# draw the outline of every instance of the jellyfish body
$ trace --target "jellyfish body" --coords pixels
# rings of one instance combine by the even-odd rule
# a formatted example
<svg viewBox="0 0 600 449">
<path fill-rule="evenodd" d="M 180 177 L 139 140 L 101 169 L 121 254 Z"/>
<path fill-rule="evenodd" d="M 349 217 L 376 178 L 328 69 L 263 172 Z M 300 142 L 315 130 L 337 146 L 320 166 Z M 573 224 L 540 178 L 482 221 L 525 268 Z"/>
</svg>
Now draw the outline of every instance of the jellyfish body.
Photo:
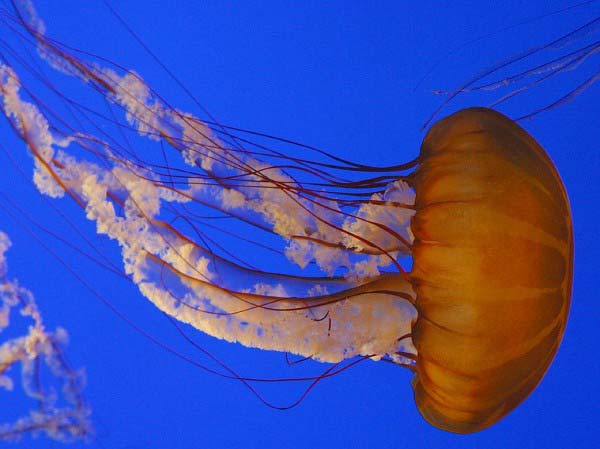
<svg viewBox="0 0 600 449">
<path fill-rule="evenodd" d="M 409 274 L 417 295 L 418 320 L 413 328 L 413 340 L 418 351 L 417 374 L 413 380 L 416 403 L 423 416 L 436 427 L 462 433 L 480 430 L 496 422 L 519 404 L 540 382 L 559 346 L 566 324 L 570 301 L 573 264 L 572 226 L 567 196 L 554 166 L 539 144 L 513 121 L 493 110 L 477 108 L 461 111 L 435 124 L 423 142 L 419 167 L 415 172 L 416 212 L 412 224 L 415 239 L 413 247 L 414 270 Z"/>
<path fill-rule="evenodd" d="M 172 107 L 134 72 L 122 74 L 122 66 L 103 66 L 107 60 L 91 63 L 46 35 L 30 3 L 28 15 L 12 18 L 33 37 L 40 55 L 60 71 L 84 81 L 127 118 L 125 123 L 107 119 L 121 131 L 170 146 L 184 162 L 160 162 L 124 142 L 90 134 L 56 118 L 22 85 L 11 65 L 0 63 L 0 106 L 14 130 L 26 143 L 35 159 L 34 181 L 39 190 L 50 197 L 70 196 L 96 225 L 98 232 L 116 241 L 121 247 L 125 275 L 165 314 L 210 335 L 260 349 L 285 351 L 326 362 L 339 362 L 357 356 L 391 361 L 415 370 L 413 385 L 417 407 L 428 422 L 442 429 L 462 433 L 475 432 L 494 423 L 519 404 L 539 383 L 558 348 L 568 316 L 573 262 L 573 236 L 567 196 L 556 171 L 543 149 L 516 123 L 493 110 L 478 108 L 463 110 L 435 124 L 424 139 L 419 158 L 412 163 L 380 169 L 357 164 L 318 164 L 248 143 L 217 123 L 209 123 Z M 202 214 L 208 209 L 280 236 L 287 242 L 284 257 L 302 268 L 312 262 L 324 275 L 312 276 L 262 272 L 231 253 L 219 252 L 202 231 Z M 413 270 L 405 274 L 397 260 L 404 255 L 413 256 Z M 368 177 L 357 180 L 338 175 L 353 170 Z M 417 166 L 413 173 L 390 176 L 393 171 L 405 172 Z M 76 113 L 86 114 L 70 99 Z M 336 175 L 325 173 L 326 169 L 338 170 Z"/>
</svg>

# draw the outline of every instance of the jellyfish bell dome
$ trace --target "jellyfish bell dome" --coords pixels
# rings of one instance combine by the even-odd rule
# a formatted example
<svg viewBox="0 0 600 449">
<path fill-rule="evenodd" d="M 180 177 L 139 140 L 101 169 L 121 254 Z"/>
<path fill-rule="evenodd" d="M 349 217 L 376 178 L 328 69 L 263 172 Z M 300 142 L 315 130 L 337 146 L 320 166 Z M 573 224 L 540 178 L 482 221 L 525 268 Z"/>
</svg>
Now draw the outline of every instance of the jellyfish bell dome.
<svg viewBox="0 0 600 449">
<path fill-rule="evenodd" d="M 573 265 L 573 233 L 568 198 L 556 169 L 542 147 L 518 124 L 496 111 L 483 108 L 472 108 L 460 111 L 436 123 L 429 131 L 422 144 L 419 163 L 413 178 L 416 211 L 411 224 L 414 240 L 412 251 L 414 265 L 409 277 L 416 293 L 417 320 L 412 329 L 412 338 L 419 355 L 413 385 L 416 403 L 423 417 L 438 428 L 459 433 L 478 431 L 496 422 L 522 402 L 541 380 L 558 348 L 567 322 L 571 293 Z"/>
</svg>

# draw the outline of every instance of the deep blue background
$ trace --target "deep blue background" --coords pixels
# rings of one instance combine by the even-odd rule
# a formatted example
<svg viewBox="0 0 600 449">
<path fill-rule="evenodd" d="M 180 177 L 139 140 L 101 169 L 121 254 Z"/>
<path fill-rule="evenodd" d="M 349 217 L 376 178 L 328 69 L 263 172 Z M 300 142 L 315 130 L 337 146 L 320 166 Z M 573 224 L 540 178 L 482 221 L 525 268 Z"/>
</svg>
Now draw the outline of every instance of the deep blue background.
<svg viewBox="0 0 600 449">
<path fill-rule="evenodd" d="M 8 216 L 0 214 L 0 226 L 15 243 L 9 254 L 10 273 L 35 293 L 48 327 L 65 326 L 72 339 L 67 351 L 71 364 L 87 368 L 86 398 L 93 409 L 97 435 L 89 447 L 120 449 L 155 448 L 216 448 L 387 447 L 391 448 L 516 447 L 597 447 L 599 438 L 600 362 L 596 355 L 599 341 L 600 313 L 597 303 L 598 218 L 600 157 L 600 86 L 596 85 L 572 102 L 523 125 L 546 148 L 561 174 L 571 199 L 575 231 L 576 255 L 572 312 L 562 346 L 543 382 L 521 406 L 493 427 L 475 435 L 459 436 L 439 431 L 422 420 L 413 403 L 409 372 L 383 363 L 365 363 L 319 385 L 299 407 L 282 413 L 265 407 L 240 384 L 206 374 L 152 345 L 108 310 Z M 381 2 L 214 2 L 145 0 L 113 2 L 130 26 L 218 119 L 226 123 L 299 140 L 353 160 L 390 165 L 416 156 L 423 134 L 421 126 L 443 99 L 431 92 L 452 88 L 490 64 L 577 27 L 600 12 L 598 2 L 535 22 L 528 19 L 565 7 L 573 2 L 520 1 L 486 2 L 464 1 Z M 187 111 L 197 109 L 117 22 L 99 0 L 36 2 L 50 35 L 135 69 L 173 104 Z M 181 344 L 166 321 L 134 288 L 115 279 L 53 242 L 49 242 L 78 272 L 135 321 L 169 343 Z M 25 180 L 19 177 L 2 154 L 0 188 L 46 226 L 68 237 L 70 231 Z M 244 374 L 287 373 L 282 355 L 263 354 L 196 335 L 197 341 Z M 529 97 L 520 97 L 501 111 L 515 117 L 530 110 L 535 100 L 551 100 L 578 77 L 578 71 L 562 76 L 558 83 Z M 0 135 L 28 174 L 32 161 L 4 123 Z M 443 115 L 465 105 L 487 105 L 491 97 L 475 93 L 450 104 Z M 93 239 L 93 229 L 66 200 L 57 203 Z M 22 447 L 49 448 L 61 446 L 47 440 L 24 440 Z M 1 392 L 4 416 L 14 415 L 13 396 Z M 288 384 L 293 393 L 266 390 L 275 400 L 296 397 L 299 390 Z M 112 242 L 104 242 L 101 247 L 118 261 L 118 251 Z M 525 20 L 526 25 L 506 29 Z"/>
</svg>

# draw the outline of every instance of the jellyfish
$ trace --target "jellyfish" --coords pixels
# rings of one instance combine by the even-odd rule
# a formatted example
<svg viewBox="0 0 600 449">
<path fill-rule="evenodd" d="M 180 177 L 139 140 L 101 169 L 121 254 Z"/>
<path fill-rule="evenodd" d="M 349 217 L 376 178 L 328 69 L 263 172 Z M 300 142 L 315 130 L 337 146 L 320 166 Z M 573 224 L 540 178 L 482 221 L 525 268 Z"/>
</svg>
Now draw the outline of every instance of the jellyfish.
<svg viewBox="0 0 600 449">
<path fill-rule="evenodd" d="M 52 332 L 46 329 L 41 311 L 38 307 L 33 294 L 16 280 L 9 280 L 7 263 L 5 255 L 11 244 L 10 240 L 6 234 L 0 231 L 0 333 L 14 332 L 18 325 L 17 311 L 31 322 L 25 330 L 20 330 L 19 336 L 5 338 L 0 347 L 0 389 L 13 392 L 15 380 L 9 373 L 11 369 L 15 372 L 20 364 L 20 372 L 25 394 L 31 401 L 38 404 L 27 415 L 16 419 L 11 423 L 0 423 L 0 440 L 17 440 L 25 433 L 44 434 L 58 441 L 75 441 L 90 435 L 91 430 L 90 411 L 83 398 L 83 372 L 72 369 L 62 351 L 69 335 L 61 327 Z M 44 368 L 50 372 L 51 376 L 41 376 Z"/>
<path fill-rule="evenodd" d="M 466 108 L 435 123 L 425 137 L 418 157 L 406 163 L 383 167 L 354 163 L 305 145 L 288 142 L 303 152 L 294 157 L 253 140 L 257 137 L 280 140 L 229 127 L 209 117 L 202 119 L 172 106 L 138 74 L 52 39 L 28 1 L 3 17 L 5 25 L 21 31 L 24 44 L 33 44 L 38 54 L 56 70 L 81 81 L 105 102 L 109 112 L 101 112 L 46 82 L 46 89 L 59 96 L 67 108 L 84 118 L 79 124 L 66 120 L 23 83 L 15 68 L 18 64 L 45 83 L 37 68 L 22 62 L 18 55 L 5 52 L 0 63 L 1 110 L 34 158 L 33 182 L 41 193 L 52 198 L 71 198 L 97 230 L 120 246 L 124 273 L 138 288 L 141 294 L 169 317 L 217 338 L 264 350 L 279 351 L 334 364 L 355 358 L 386 361 L 412 370 L 415 401 L 424 418 L 438 428 L 457 433 L 472 433 L 491 426 L 520 404 L 540 382 L 558 349 L 568 317 L 573 265 L 573 234 L 568 199 L 557 171 L 541 146 L 518 123 L 488 108 Z M 224 221 L 219 230 L 233 234 L 244 248 L 261 248 L 296 266 L 300 271 L 267 272 L 256 267 L 240 249 L 223 247 L 205 232 L 208 210 Z M 239 233 L 244 226 L 266 235 L 260 242 Z M 120 141 L 107 134 L 99 122 L 116 127 L 123 137 Z M 283 252 L 271 245 L 284 240 Z M 134 135 L 145 144 L 131 144 Z M 413 259 L 410 269 L 402 262 Z M 115 269 L 108 261 L 102 267 Z"/>
</svg>

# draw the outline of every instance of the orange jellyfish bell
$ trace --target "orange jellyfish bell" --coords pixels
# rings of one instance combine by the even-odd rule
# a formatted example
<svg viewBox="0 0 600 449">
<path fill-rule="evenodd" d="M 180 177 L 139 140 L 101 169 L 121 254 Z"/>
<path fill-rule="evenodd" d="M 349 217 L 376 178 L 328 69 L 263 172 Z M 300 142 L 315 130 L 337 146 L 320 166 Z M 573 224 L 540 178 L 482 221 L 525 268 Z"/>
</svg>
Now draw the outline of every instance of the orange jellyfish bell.
<svg viewBox="0 0 600 449">
<path fill-rule="evenodd" d="M 412 180 L 416 195 L 416 213 L 412 220 L 414 269 L 409 276 L 417 295 L 418 319 L 414 325 L 412 337 L 419 354 L 413 386 L 417 408 L 427 421 L 439 428 L 458 433 L 474 432 L 492 425 L 516 407 L 539 383 L 557 351 L 565 328 L 570 304 L 573 264 L 573 246 L 572 223 L 567 196 L 556 169 L 540 145 L 515 122 L 495 111 L 482 108 L 473 108 L 460 111 L 436 123 L 428 133 L 421 147 L 420 162 Z"/>
</svg>

